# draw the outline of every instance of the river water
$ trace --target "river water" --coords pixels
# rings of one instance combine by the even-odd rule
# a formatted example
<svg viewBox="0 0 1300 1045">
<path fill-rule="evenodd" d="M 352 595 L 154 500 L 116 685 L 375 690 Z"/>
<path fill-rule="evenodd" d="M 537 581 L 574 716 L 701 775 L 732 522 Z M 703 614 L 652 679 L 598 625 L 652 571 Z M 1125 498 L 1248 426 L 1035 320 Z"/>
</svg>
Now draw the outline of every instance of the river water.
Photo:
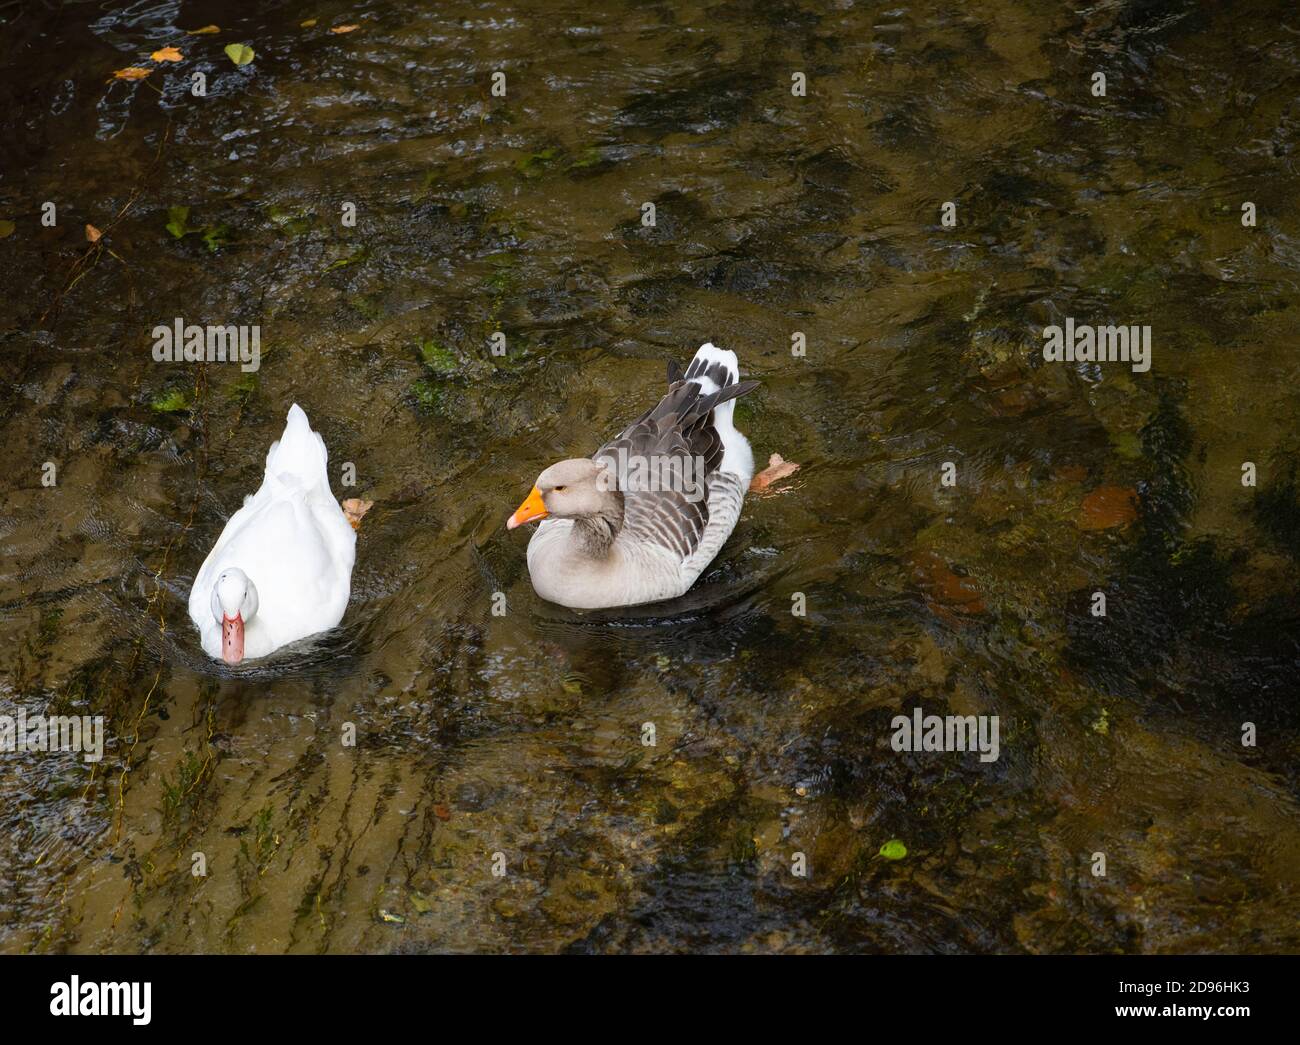
<svg viewBox="0 0 1300 1045">
<path fill-rule="evenodd" d="M 6 41 L 0 87 L 0 362 L 5 471 L 0 481 L 0 713 L 103 716 L 103 760 L 72 751 L 0 753 L 0 950 L 23 952 L 661 951 L 1054 952 L 1293 951 L 1300 947 L 1300 588 L 1297 490 L 1300 14 L 1288 3 L 1051 3 L 235 3 L 143 1 L 0 6 Z M 525 570 L 526 533 L 502 525 L 547 463 L 589 453 L 662 394 L 664 367 L 707 339 L 734 349 L 760 386 L 736 411 L 762 462 L 775 452 L 803 467 L 747 507 L 725 550 L 683 600 L 620 614 L 574 614 L 536 598 Z M 349 610 L 338 630 L 273 660 L 230 670 L 203 655 L 185 609 L 191 580 L 228 517 L 252 490 L 293 401 L 327 441 L 335 494 L 367 498 Z M 174 321 L 259 326 L 261 368 L 153 361 L 151 329 Z M 1151 364 L 1044 361 L 1042 329 L 1066 322 L 1150 326 Z M 894 750 L 892 719 L 919 706 L 926 715 L 998 716 L 999 755 Z M 238 67 L 222 50 L 235 42 L 256 56 Z"/>
</svg>

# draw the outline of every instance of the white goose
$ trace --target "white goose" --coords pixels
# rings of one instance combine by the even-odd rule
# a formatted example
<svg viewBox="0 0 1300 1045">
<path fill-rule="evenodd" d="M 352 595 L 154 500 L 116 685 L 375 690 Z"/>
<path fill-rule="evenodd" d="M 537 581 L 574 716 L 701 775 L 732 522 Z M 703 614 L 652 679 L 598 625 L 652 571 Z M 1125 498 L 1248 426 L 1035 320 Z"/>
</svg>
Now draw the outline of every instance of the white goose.
<svg viewBox="0 0 1300 1045">
<path fill-rule="evenodd" d="M 336 626 L 342 618 L 349 598 L 350 576 L 355 558 L 355 532 L 331 492 L 327 472 L 327 452 L 322 437 L 311 429 L 305 412 L 295 404 L 290 408 L 282 437 L 268 451 L 263 484 L 231 518 L 195 578 L 189 601 L 189 613 L 200 634 L 204 651 L 231 664 L 265 656 L 288 643 Z"/>
<path fill-rule="evenodd" d="M 719 551 L 737 523 L 754 468 L 751 444 L 733 425 L 734 399 L 758 386 L 756 381 L 740 382 L 736 353 L 706 343 L 698 350 L 684 376 L 673 362 L 668 367 L 669 391 L 658 404 L 590 458 L 563 460 L 542 472 L 527 499 L 506 523 L 509 530 L 533 520 L 543 520 L 528 544 L 527 559 L 531 582 L 540 597 L 577 610 L 638 605 L 673 598 L 686 592 Z"/>
</svg>

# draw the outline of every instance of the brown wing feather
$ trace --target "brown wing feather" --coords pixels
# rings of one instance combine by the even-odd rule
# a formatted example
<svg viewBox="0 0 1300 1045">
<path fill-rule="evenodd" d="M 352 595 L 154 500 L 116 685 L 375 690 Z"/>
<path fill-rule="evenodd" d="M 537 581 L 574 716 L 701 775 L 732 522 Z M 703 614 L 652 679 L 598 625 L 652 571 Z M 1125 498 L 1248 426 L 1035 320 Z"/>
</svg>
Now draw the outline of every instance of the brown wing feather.
<svg viewBox="0 0 1300 1045">
<path fill-rule="evenodd" d="M 673 551 L 685 560 L 698 548 L 709 519 L 707 489 L 720 464 L 725 450 L 713 423 L 713 407 L 756 388 L 758 381 L 739 382 L 703 396 L 696 382 L 677 378 L 661 401 L 593 455 L 593 459 L 605 459 L 617 468 L 621 449 L 625 460 L 648 459 L 701 459 L 705 463 L 700 500 L 690 501 L 683 490 L 624 490 L 624 531 Z M 670 366 L 670 378 L 681 372 Z"/>
</svg>

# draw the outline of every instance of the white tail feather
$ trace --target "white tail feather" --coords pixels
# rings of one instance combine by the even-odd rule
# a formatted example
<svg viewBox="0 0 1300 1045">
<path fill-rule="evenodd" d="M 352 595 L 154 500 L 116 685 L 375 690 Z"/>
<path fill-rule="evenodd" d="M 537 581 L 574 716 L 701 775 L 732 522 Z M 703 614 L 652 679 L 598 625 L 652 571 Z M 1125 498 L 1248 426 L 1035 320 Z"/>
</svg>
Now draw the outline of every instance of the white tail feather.
<svg viewBox="0 0 1300 1045">
<path fill-rule="evenodd" d="M 311 487 L 322 483 L 328 491 L 327 452 L 322 436 L 312 430 L 305 412 L 295 402 L 289 410 L 285 428 L 279 440 L 272 444 L 266 458 L 266 475 L 285 483 Z"/>
<path fill-rule="evenodd" d="M 699 385 L 702 393 L 708 394 L 739 381 L 738 359 L 734 351 L 719 348 L 707 341 L 697 351 L 686 371 L 688 378 Z M 714 414 L 716 421 L 730 423 L 734 410 L 734 400 L 715 407 Z M 718 366 L 727 372 L 720 383 L 716 378 Z"/>
<path fill-rule="evenodd" d="M 713 411 L 714 425 L 723 444 L 724 450 L 721 468 L 739 476 L 746 487 L 752 478 L 754 467 L 752 450 L 748 441 L 734 426 L 735 400 L 730 400 L 715 407 Z M 707 341 L 698 350 L 686 372 L 691 380 L 699 384 L 702 392 L 706 394 L 738 382 L 740 377 L 738 358 L 734 351 L 719 348 Z M 726 371 L 720 384 L 707 372 L 712 368 L 715 375 L 719 366 Z"/>
</svg>

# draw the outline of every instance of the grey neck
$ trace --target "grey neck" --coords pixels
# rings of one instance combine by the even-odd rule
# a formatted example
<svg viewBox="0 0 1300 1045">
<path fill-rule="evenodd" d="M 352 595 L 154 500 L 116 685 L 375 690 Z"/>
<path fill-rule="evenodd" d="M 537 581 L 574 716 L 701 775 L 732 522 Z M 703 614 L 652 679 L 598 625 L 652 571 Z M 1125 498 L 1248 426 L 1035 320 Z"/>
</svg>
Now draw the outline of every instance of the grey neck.
<svg viewBox="0 0 1300 1045">
<path fill-rule="evenodd" d="M 607 557 L 622 527 L 624 518 L 624 500 L 622 491 L 611 491 L 611 503 L 598 514 L 575 518 L 571 537 L 585 556 L 599 559 Z"/>
</svg>

